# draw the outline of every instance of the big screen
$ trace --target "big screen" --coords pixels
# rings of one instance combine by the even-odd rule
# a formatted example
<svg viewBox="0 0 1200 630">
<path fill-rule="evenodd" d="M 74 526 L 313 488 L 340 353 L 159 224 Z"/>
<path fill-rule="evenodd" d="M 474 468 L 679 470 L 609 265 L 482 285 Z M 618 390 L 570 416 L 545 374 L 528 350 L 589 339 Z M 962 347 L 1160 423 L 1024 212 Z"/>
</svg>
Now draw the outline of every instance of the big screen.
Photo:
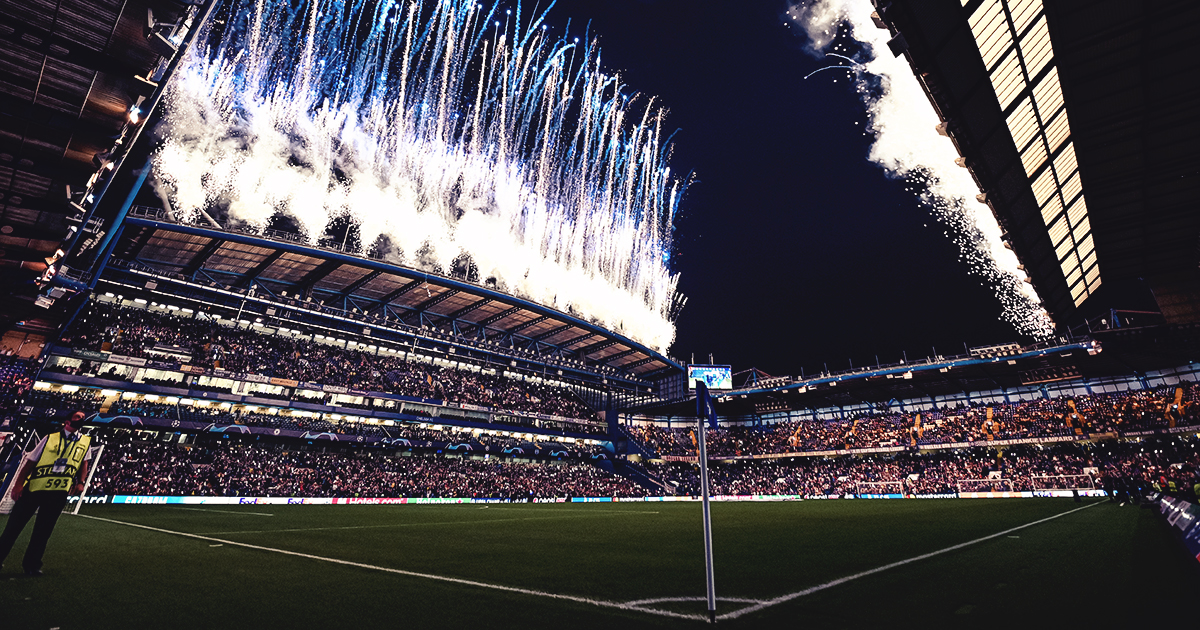
<svg viewBox="0 0 1200 630">
<path fill-rule="evenodd" d="M 723 365 L 688 365 L 688 389 L 695 389 L 695 381 L 700 380 L 704 381 L 708 389 L 725 390 L 733 389 L 732 373 L 731 366 Z"/>
</svg>

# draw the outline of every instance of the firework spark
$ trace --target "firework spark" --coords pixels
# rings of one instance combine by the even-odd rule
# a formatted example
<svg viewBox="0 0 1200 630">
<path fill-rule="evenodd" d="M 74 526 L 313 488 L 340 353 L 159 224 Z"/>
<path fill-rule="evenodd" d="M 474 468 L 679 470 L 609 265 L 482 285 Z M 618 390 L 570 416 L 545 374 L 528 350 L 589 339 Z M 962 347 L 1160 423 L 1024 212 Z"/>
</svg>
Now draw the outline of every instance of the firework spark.
<svg viewBox="0 0 1200 630">
<path fill-rule="evenodd" d="M 1002 308 L 1002 315 L 1018 332 L 1041 340 L 1053 334 L 1053 324 L 1032 286 L 1022 280 L 1025 276 L 1016 255 L 1003 244 L 1001 229 L 988 207 L 974 200 L 979 190 L 968 171 L 954 164 L 958 156 L 951 142 L 934 131 L 939 122 L 905 59 L 874 51 L 887 51 L 888 31 L 876 28 L 870 17 L 872 5 L 865 0 L 818 0 L 793 4 L 785 18 L 806 32 L 812 52 L 824 54 L 849 37 L 858 43 L 860 60 L 829 52 L 852 63 L 848 66 L 830 66 L 822 69 L 844 68 L 855 77 L 854 83 L 867 108 L 869 119 L 868 131 L 876 138 L 868 157 L 893 176 L 905 179 L 947 230 L 946 234 L 958 245 L 961 259 L 968 263 L 972 273 L 984 279 L 996 294 Z"/>
</svg>

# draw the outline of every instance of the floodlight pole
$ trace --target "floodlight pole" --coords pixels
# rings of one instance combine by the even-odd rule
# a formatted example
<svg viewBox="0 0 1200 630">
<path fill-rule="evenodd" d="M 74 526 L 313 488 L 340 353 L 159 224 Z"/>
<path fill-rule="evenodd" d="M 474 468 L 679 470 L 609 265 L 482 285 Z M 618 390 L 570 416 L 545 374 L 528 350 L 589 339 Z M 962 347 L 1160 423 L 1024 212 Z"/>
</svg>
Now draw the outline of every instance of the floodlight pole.
<svg viewBox="0 0 1200 630">
<path fill-rule="evenodd" d="M 716 623 L 716 605 L 711 526 L 710 500 L 711 488 L 708 470 L 705 437 L 707 415 L 714 412 L 711 408 L 712 403 L 705 385 L 698 381 L 698 401 L 703 412 L 698 414 L 698 457 L 700 468 L 704 542 L 707 594 L 707 609 L 710 623 Z"/>
</svg>

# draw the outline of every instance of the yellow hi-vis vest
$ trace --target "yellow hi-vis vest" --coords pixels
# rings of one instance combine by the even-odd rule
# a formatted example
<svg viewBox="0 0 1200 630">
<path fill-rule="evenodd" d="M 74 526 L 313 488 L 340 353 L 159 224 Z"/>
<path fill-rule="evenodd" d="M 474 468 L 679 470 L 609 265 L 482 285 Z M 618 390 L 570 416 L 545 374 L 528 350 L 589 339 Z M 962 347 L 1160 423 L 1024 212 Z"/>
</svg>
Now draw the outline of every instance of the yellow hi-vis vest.
<svg viewBox="0 0 1200 630">
<path fill-rule="evenodd" d="M 79 435 L 77 439 L 64 439 L 66 433 L 60 432 L 49 435 L 40 457 L 36 463 L 35 468 L 27 483 L 28 491 L 70 491 L 74 484 L 74 479 L 85 459 L 91 440 L 89 436 Z"/>
</svg>

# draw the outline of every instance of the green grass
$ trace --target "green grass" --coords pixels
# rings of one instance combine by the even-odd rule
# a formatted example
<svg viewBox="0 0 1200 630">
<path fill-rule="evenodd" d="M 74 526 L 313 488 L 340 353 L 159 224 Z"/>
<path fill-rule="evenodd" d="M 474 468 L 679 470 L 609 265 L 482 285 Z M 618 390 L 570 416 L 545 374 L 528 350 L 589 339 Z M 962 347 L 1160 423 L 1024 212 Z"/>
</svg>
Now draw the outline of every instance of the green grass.
<svg viewBox="0 0 1200 630">
<path fill-rule="evenodd" d="M 18 574 L 26 533 L 0 575 L 0 628 L 144 628 L 519 627 L 700 627 L 701 622 L 380 571 L 168 534 L 85 518 L 63 516 L 50 544 L 44 578 L 30 579 Z M 171 506 L 84 506 L 83 514 L 220 539 L 394 569 L 613 602 L 672 597 L 701 597 L 704 591 L 699 504 L 627 504 L 332 506 L 201 506 L 207 511 Z M 1157 602 L 1190 601 L 1200 589 L 1200 574 L 1152 511 L 1105 503 L 993 539 L 862 578 L 720 623 L 731 627 L 1006 626 L 1054 622 L 1111 626 L 1140 619 Z M 810 501 L 795 503 L 720 503 L 713 506 L 717 596 L 765 600 L 1015 527 L 1077 508 L 1071 500 L 975 500 Z M 656 609 L 702 615 L 701 602 L 655 604 Z M 720 614 L 745 606 L 721 601 Z"/>
</svg>

